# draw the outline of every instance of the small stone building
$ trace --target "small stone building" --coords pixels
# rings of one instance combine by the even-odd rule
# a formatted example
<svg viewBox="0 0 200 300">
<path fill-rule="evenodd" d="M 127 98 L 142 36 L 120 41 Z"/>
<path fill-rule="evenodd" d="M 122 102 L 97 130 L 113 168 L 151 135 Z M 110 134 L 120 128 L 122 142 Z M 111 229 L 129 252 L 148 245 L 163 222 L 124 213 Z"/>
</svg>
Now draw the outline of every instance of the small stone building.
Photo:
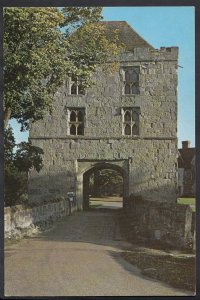
<svg viewBox="0 0 200 300">
<path fill-rule="evenodd" d="M 190 142 L 188 141 L 183 141 L 182 144 L 182 149 L 179 149 L 178 166 L 178 183 L 179 195 L 182 196 L 190 197 L 194 197 L 196 193 L 196 181 L 195 183 L 196 177 L 196 166 L 195 162 L 196 158 L 195 152 L 195 148 L 191 147 L 190 146 Z"/>
<path fill-rule="evenodd" d="M 70 77 L 56 93 L 52 114 L 47 113 L 43 120 L 36 122 L 31 126 L 30 139 L 33 145 L 43 148 L 44 152 L 43 169 L 38 173 L 32 169 L 29 175 L 29 196 L 30 202 L 40 202 L 60 196 L 66 197 L 68 191 L 75 191 L 78 209 L 82 209 L 88 205 L 88 182 L 90 174 L 96 170 L 105 169 L 117 170 L 123 177 L 123 195 L 125 200 L 130 194 L 141 196 L 144 200 L 176 203 L 177 189 L 177 84 L 178 47 L 163 47 L 155 49 L 132 29 L 126 22 L 102 22 L 110 31 L 118 29 L 120 40 L 125 44 L 125 50 L 120 54 L 119 68 L 114 74 L 106 74 L 99 67 L 93 77 L 94 85 L 84 90 L 81 85 L 81 78 Z"/>
</svg>

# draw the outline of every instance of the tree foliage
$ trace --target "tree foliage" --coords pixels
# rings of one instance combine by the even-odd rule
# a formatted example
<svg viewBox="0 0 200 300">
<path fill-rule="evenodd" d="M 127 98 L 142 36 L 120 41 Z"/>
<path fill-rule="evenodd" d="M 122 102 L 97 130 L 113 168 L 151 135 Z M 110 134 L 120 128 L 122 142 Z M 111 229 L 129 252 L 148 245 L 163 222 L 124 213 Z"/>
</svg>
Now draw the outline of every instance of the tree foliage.
<svg viewBox="0 0 200 300">
<path fill-rule="evenodd" d="M 43 151 L 41 148 L 33 146 L 30 142 L 27 143 L 23 142 L 16 145 L 11 126 L 5 130 L 4 149 L 4 154 L 5 164 L 4 173 L 5 179 L 4 177 L 5 187 L 5 202 L 6 206 L 14 205 L 20 202 L 20 198 L 23 194 L 27 192 L 27 188 L 28 172 L 32 167 L 38 171 L 42 168 L 42 157 Z"/>
<path fill-rule="evenodd" d="M 32 168 L 33 168 L 38 172 L 40 171 L 43 165 L 42 162 L 42 154 L 44 153 L 42 149 L 40 147 L 32 146 L 30 142 L 20 142 L 22 143 L 18 144 L 18 148 L 15 154 L 14 161 L 15 167 L 21 172 L 27 172 Z"/>
<path fill-rule="evenodd" d="M 56 91 L 65 81 L 67 74 L 72 74 L 84 77 L 85 86 L 91 84 L 91 75 L 99 63 L 101 65 L 107 62 L 109 56 L 116 55 L 119 48 L 116 46 L 117 35 L 113 35 L 112 40 L 108 41 L 105 35 L 105 28 L 97 22 L 101 19 L 101 8 L 81 7 L 73 7 L 63 8 L 62 11 L 57 8 L 48 7 L 42 8 L 28 8 L 4 8 L 4 35 L 3 39 L 4 53 L 4 118 L 6 127 L 10 118 L 16 118 L 21 125 L 22 130 L 28 129 L 29 123 L 43 118 L 45 111 L 51 109 L 53 98 Z"/>
<path fill-rule="evenodd" d="M 106 34 L 106 30 L 103 25 L 98 22 L 101 18 L 102 7 L 69 7 L 61 9 L 50 7 L 19 7 L 12 8 L 6 7 L 4 11 L 3 25 L 4 31 L 3 39 L 4 77 L 4 116 L 5 138 L 5 192 L 8 203 L 12 203 L 13 190 L 18 198 L 25 188 L 23 184 L 27 179 L 27 171 L 34 167 L 38 172 L 42 166 L 42 149 L 32 146 L 30 142 L 16 145 L 11 128 L 7 127 L 10 119 L 15 118 L 21 125 L 21 131 L 28 129 L 30 123 L 42 119 L 47 110 L 51 111 L 54 95 L 57 90 L 65 81 L 67 77 L 73 75 L 83 77 L 83 88 L 92 84 L 92 74 L 99 65 L 110 71 L 115 66 L 115 62 L 106 63 L 116 57 L 121 49 L 117 45 L 117 31 L 111 38 L 107 39 Z M 16 153 L 13 149 L 17 147 Z"/>
<path fill-rule="evenodd" d="M 64 21 L 61 25 L 61 27 L 65 27 L 65 32 L 66 36 L 69 36 L 75 30 L 85 25 L 85 24 L 89 24 L 94 23 L 101 20 L 102 18 L 102 7 L 65 7 L 61 10 L 64 16 Z"/>
<path fill-rule="evenodd" d="M 22 142 L 18 144 L 15 143 L 15 139 L 14 137 L 12 128 L 10 126 L 5 130 L 4 147 L 4 153 L 5 165 L 9 166 L 10 168 L 15 167 L 18 171 L 22 172 L 21 171 L 27 172 L 32 168 L 37 169 L 35 170 L 39 172 L 42 167 L 42 156 L 40 156 L 44 153 L 43 150 L 39 147 L 34 146 L 29 142 Z"/>
<path fill-rule="evenodd" d="M 114 170 L 106 169 L 102 169 L 104 170 L 100 170 L 99 175 L 99 179 L 98 183 L 100 186 L 111 185 L 117 185 L 123 182 L 123 179 L 120 173 Z"/>
<path fill-rule="evenodd" d="M 35 120 L 42 118 L 44 109 L 49 107 L 55 90 L 62 82 L 64 74 L 65 56 L 65 43 L 58 29 L 59 24 L 64 20 L 62 14 L 57 9 L 51 8 L 4 8 L 4 37 L 3 41 L 4 49 L 4 96 L 5 116 L 10 113 L 10 118 L 16 118 L 22 125 L 22 129 L 27 128 L 30 119 Z"/>
<path fill-rule="evenodd" d="M 90 192 L 97 196 L 99 196 L 105 193 L 105 191 L 109 191 L 112 194 L 118 193 L 120 191 L 121 194 L 123 190 L 123 178 L 121 174 L 117 171 L 110 169 L 101 169 L 103 170 L 98 170 L 90 176 L 89 186 L 90 190 Z"/>
<path fill-rule="evenodd" d="M 27 193 L 27 180 L 28 180 L 26 172 L 20 172 L 15 168 L 10 168 L 7 166 L 5 166 L 4 175 L 4 198 L 5 206 L 11 206 L 19 204 L 21 204 L 21 197 Z"/>
</svg>

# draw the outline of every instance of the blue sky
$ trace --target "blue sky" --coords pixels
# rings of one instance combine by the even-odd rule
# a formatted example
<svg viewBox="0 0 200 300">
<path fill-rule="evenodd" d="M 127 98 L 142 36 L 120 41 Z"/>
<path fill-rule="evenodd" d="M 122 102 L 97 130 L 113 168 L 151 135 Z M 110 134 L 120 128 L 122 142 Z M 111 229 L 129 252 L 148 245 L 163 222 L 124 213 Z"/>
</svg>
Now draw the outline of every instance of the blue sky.
<svg viewBox="0 0 200 300">
<path fill-rule="evenodd" d="M 183 67 L 178 69 L 179 82 L 178 83 L 178 133 L 179 147 L 181 147 L 181 140 L 190 140 L 193 147 L 195 146 L 195 30 L 195 11 L 194 7 L 184 7 L 107 7 L 103 9 L 103 14 L 104 20 L 111 21 L 126 21 L 146 40 L 155 48 L 175 46 L 179 46 L 179 65 Z M 15 121 L 11 121 L 11 126 L 13 127 L 16 139 L 16 143 L 28 139 L 28 132 L 21 133 L 19 130 L 19 126 Z"/>
</svg>

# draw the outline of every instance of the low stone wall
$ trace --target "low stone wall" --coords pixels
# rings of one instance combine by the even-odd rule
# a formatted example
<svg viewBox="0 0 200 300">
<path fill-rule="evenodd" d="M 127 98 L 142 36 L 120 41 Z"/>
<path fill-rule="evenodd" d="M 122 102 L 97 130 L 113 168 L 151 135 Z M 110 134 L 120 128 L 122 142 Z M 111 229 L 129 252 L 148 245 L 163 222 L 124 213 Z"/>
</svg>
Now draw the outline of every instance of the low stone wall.
<svg viewBox="0 0 200 300">
<path fill-rule="evenodd" d="M 128 199 L 125 211 L 130 228 L 130 235 L 133 240 L 135 237 L 143 239 L 147 239 L 158 242 L 158 244 L 164 244 L 172 246 L 175 248 L 191 248 L 193 244 L 193 238 L 194 236 L 192 230 L 192 211 L 189 205 L 170 204 L 165 202 L 145 201 L 139 197 L 132 196 Z"/>
<path fill-rule="evenodd" d="M 10 207 L 6 207 L 4 210 L 4 226 L 5 238 L 19 237 L 36 232 L 37 232 L 37 229 L 53 223 L 57 219 L 63 218 L 73 212 L 76 208 L 75 206 L 69 207 L 69 203 L 66 199 L 62 198 L 60 201 L 54 202 L 38 206 L 32 207 L 25 207 L 21 205 Z"/>
</svg>

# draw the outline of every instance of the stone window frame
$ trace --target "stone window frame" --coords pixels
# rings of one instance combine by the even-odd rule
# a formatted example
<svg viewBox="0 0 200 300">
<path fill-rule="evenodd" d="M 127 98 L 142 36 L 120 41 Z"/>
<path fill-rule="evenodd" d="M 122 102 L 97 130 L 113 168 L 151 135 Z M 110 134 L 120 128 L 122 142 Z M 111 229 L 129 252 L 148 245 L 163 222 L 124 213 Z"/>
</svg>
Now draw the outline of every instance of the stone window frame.
<svg viewBox="0 0 200 300">
<path fill-rule="evenodd" d="M 140 66 L 125 66 L 121 68 L 122 79 L 123 83 L 123 95 L 131 96 L 132 95 L 139 95 L 140 93 L 140 89 L 139 85 L 140 79 Z M 134 79 L 134 74 L 138 75 L 136 79 Z M 131 74 L 132 72 L 132 76 Z"/>
<path fill-rule="evenodd" d="M 122 135 L 125 136 L 130 136 L 135 137 L 140 135 L 140 107 L 122 107 L 121 111 L 122 119 Z"/>
<path fill-rule="evenodd" d="M 81 107 L 69 107 L 67 108 L 68 130 L 68 135 L 73 136 L 84 136 L 85 122 L 85 108 Z"/>
<path fill-rule="evenodd" d="M 78 76 L 71 74 L 69 78 L 69 94 L 75 96 L 73 95 L 77 96 L 76 95 L 82 96 L 86 94 L 85 88 L 84 88 L 82 84 L 84 80 L 83 77 L 79 76 Z"/>
</svg>

